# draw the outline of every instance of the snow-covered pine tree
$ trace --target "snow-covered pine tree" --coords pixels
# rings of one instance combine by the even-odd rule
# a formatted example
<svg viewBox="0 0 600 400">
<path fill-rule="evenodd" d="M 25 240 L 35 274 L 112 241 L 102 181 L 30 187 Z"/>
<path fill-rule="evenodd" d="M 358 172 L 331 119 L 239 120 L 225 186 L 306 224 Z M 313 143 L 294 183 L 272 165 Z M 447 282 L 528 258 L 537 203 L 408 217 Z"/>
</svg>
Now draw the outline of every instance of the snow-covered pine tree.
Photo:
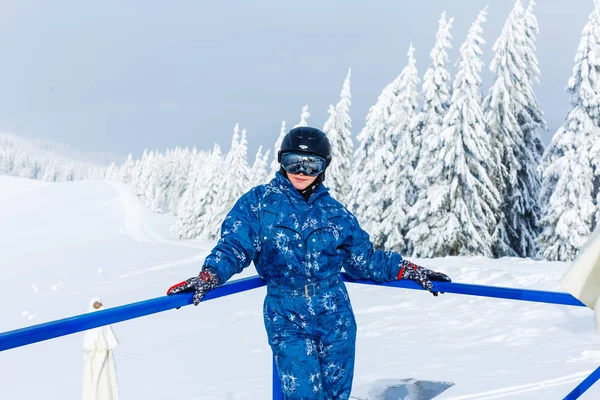
<svg viewBox="0 0 600 400">
<path fill-rule="evenodd" d="M 575 258 L 593 230 L 598 226 L 599 217 L 597 213 L 600 202 L 600 164 L 600 145 L 600 60 L 597 56 L 600 52 L 600 1 L 595 0 L 593 10 L 583 30 L 576 56 L 572 75 L 569 80 L 567 90 L 571 96 L 571 109 L 568 113 L 563 124 L 555 134 L 544 155 L 542 164 L 543 176 L 541 195 L 542 215 L 540 222 L 543 231 L 538 238 L 541 254 L 546 260 L 568 261 Z"/>
<path fill-rule="evenodd" d="M 227 174 L 227 165 L 219 150 L 218 158 L 215 153 L 212 161 L 215 165 L 212 171 L 211 179 L 207 194 L 208 204 L 206 213 L 201 217 L 198 229 L 200 232 L 200 237 L 206 239 L 215 239 L 219 237 L 221 225 L 224 219 L 226 214 L 229 210 L 225 210 L 222 204 L 222 200 L 225 195 L 224 191 L 225 177 Z"/>
<path fill-rule="evenodd" d="M 371 240 L 376 248 L 382 248 L 385 241 L 381 227 L 383 213 L 389 205 L 383 201 L 385 195 L 384 190 L 388 171 L 394 161 L 396 143 L 390 140 L 391 131 L 389 124 L 393 105 L 400 89 L 401 78 L 399 74 L 395 79 L 384 88 L 378 97 L 377 102 L 370 108 L 366 118 L 366 124 L 357 136 L 359 145 L 355 153 L 352 173 L 355 178 L 349 205 L 356 215 L 362 226 L 371 236 Z"/>
<path fill-rule="evenodd" d="M 179 207 L 179 203 L 183 195 L 187 189 L 188 174 L 197 156 L 197 151 L 194 147 L 192 151 L 187 148 L 176 148 L 167 161 L 170 165 L 170 180 L 172 180 L 165 191 L 166 195 L 166 208 L 168 213 L 175 215 Z"/>
<path fill-rule="evenodd" d="M 119 166 L 118 168 L 114 162 L 113 162 L 106 168 L 103 179 L 108 180 L 118 180 Z M 62 166 L 58 168 L 58 172 L 53 176 L 55 176 L 55 180 L 62 180 L 62 179 L 65 174 L 65 170 Z"/>
<path fill-rule="evenodd" d="M 539 82 L 540 71 L 538 61 L 535 55 L 537 34 L 539 33 L 539 27 L 537 19 L 534 13 L 534 8 L 536 4 L 535 0 L 530 0 L 527 8 L 524 14 L 525 34 L 526 40 L 525 57 L 527 64 L 526 70 L 532 81 Z"/>
<path fill-rule="evenodd" d="M 155 151 L 153 161 L 148 170 L 149 172 L 149 182 L 145 189 L 145 204 L 149 206 L 156 213 L 166 213 L 166 195 L 165 191 L 170 183 L 171 169 L 166 161 L 167 156 L 157 150 Z"/>
<path fill-rule="evenodd" d="M 274 178 L 276 173 L 280 170 L 280 165 L 278 161 L 278 153 L 281 147 L 281 144 L 285 135 L 287 134 L 286 126 L 286 122 L 282 121 L 280 132 L 279 136 L 275 143 L 273 150 L 273 159 L 270 166 L 270 172 L 268 178 L 270 179 Z"/>
<path fill-rule="evenodd" d="M 121 182 L 128 184 L 131 182 L 134 163 L 133 158 L 131 153 L 130 153 L 127 158 L 125 163 L 120 166 L 118 174 L 118 180 Z"/>
<path fill-rule="evenodd" d="M 0 136 L 0 174 L 12 175 L 14 166 L 14 157 L 15 155 L 14 148 L 10 142 Z M 55 166 L 52 168 L 55 170 Z"/>
<path fill-rule="evenodd" d="M 150 203 L 153 210 L 159 213 L 165 213 L 169 212 L 168 200 L 172 195 L 173 187 L 176 179 L 177 169 L 174 159 L 174 155 L 177 151 L 177 149 L 173 150 L 167 149 L 165 154 L 157 152 L 156 168 L 154 168 L 155 176 L 153 180 L 152 193 Z"/>
<path fill-rule="evenodd" d="M 421 133 L 421 145 L 419 151 L 419 158 L 415 173 L 415 181 L 418 191 L 425 191 L 430 183 L 427 178 L 432 166 L 436 161 L 440 143 L 439 139 L 444 117 L 449 107 L 450 99 L 450 74 L 446 66 L 448 59 L 448 54 L 447 50 L 451 48 L 451 30 L 453 22 L 453 17 L 447 20 L 444 11 L 440 17 L 434 46 L 430 53 L 431 64 L 424 75 L 422 89 L 424 103 L 422 112 L 423 118 Z"/>
<path fill-rule="evenodd" d="M 135 166 L 132 175 L 132 187 L 134 191 L 141 199 L 144 204 L 149 205 L 149 201 L 153 196 L 153 192 L 154 180 L 156 176 L 155 172 L 156 166 L 156 159 L 157 157 L 153 151 L 148 151 L 145 148 L 141 160 Z"/>
<path fill-rule="evenodd" d="M 234 158 L 229 166 L 231 169 L 233 180 L 237 183 L 237 187 L 234 187 L 234 191 L 232 194 L 236 201 L 247 191 L 252 187 L 249 179 L 250 169 L 248 162 L 248 148 L 247 133 L 246 129 L 242 129 L 240 139 L 237 150 L 237 157 Z"/>
<path fill-rule="evenodd" d="M 495 54 L 489 69 L 496 74 L 496 79 L 484 101 L 484 112 L 487 129 L 492 141 L 493 174 L 492 178 L 502 197 L 502 205 L 497 217 L 498 221 L 492 238 L 494 257 L 509 256 L 532 257 L 537 253 L 536 238 L 538 234 L 538 221 L 540 216 L 539 197 L 540 181 L 539 166 L 543 149 L 538 129 L 546 126 L 534 93 L 532 77 L 536 78 L 537 64 L 532 39 L 526 32 L 532 33 L 533 26 L 526 28 L 525 13 L 521 0 L 516 0 L 513 8 L 506 21 L 501 34 L 492 48 Z M 530 25 L 533 21 L 533 13 L 528 16 Z"/>
<path fill-rule="evenodd" d="M 538 238 L 542 255 L 545 259 L 553 261 L 569 261 L 574 259 L 587 240 L 592 231 L 596 206 L 592 194 L 594 190 L 594 173 L 589 152 L 579 150 L 574 137 L 563 136 L 563 140 L 569 140 L 569 143 L 554 143 L 562 148 L 561 156 L 548 166 L 544 172 L 544 183 L 549 184 L 543 188 L 542 195 L 547 201 L 544 206 L 544 213 L 540 223 L 544 229 Z M 575 112 L 569 119 L 575 135 L 581 134 L 580 129 L 587 128 L 596 135 L 600 134 L 598 127 L 579 112 Z M 552 192 L 546 192 L 551 186 Z"/>
<path fill-rule="evenodd" d="M 419 97 L 418 87 L 419 79 L 414 54 L 415 50 L 411 43 L 408 52 L 408 63 L 401 73 L 399 90 L 391 109 L 387 141 L 394 143 L 394 160 L 388 172 L 383 190 L 384 204 L 389 204 L 382 214 L 382 222 L 381 227 L 382 235 L 385 239 L 384 249 L 405 253 L 407 249 L 405 238 L 408 228 L 407 214 L 416 200 L 416 190 L 414 186 L 414 168 L 417 164 L 419 149 L 419 127 L 421 120 L 421 114 L 417 112 Z"/>
<path fill-rule="evenodd" d="M 247 161 L 247 148 L 246 129 L 242 130 L 240 139 L 239 128 L 239 124 L 236 124 L 232 138 L 232 143 L 231 148 L 227 155 L 224 163 L 223 176 L 223 183 L 220 189 L 220 196 L 215 207 L 211 207 L 210 212 L 210 217 L 212 221 L 203 232 L 203 236 L 210 239 L 214 239 L 218 237 L 220 233 L 220 227 L 227 214 L 232 208 L 237 200 L 249 189 L 248 184 L 249 169 Z"/>
<path fill-rule="evenodd" d="M 308 119 L 310 116 L 311 115 L 309 111 L 308 105 L 304 105 L 306 106 L 303 106 L 301 116 L 300 122 L 293 127 L 305 126 L 308 126 Z"/>
<path fill-rule="evenodd" d="M 142 161 L 147 157 L 147 149 L 143 150 L 142 158 L 134 160 L 134 164 L 132 169 L 130 185 L 135 194 L 139 196 L 140 195 L 139 190 L 140 183 L 142 174 L 143 165 Z"/>
<path fill-rule="evenodd" d="M 267 183 L 269 178 L 267 172 L 267 166 L 268 160 L 270 156 L 270 150 L 267 150 L 265 154 L 262 153 L 262 146 L 260 146 L 255 156 L 255 161 L 250 169 L 249 180 L 250 184 L 249 185 L 250 188 Z"/>
<path fill-rule="evenodd" d="M 222 167 L 223 161 L 220 146 L 216 143 L 213 149 L 206 157 L 199 156 L 190 170 L 189 178 L 187 182 L 187 189 L 179 205 L 176 225 L 171 229 L 179 238 L 190 239 L 199 237 L 209 238 L 214 230 L 214 219 L 211 212 L 217 208 L 222 182 Z"/>
<path fill-rule="evenodd" d="M 329 117 L 324 125 L 323 130 L 327 135 L 332 147 L 332 160 L 327 170 L 327 186 L 331 189 L 330 194 L 344 205 L 348 205 L 351 188 L 350 182 L 353 147 L 351 128 L 352 130 L 352 124 L 350 115 L 351 97 L 350 82 L 351 70 L 349 70 L 342 88 L 339 101 L 334 108 L 331 104 L 328 111 Z"/>
<path fill-rule="evenodd" d="M 55 160 L 50 160 L 47 164 L 43 174 L 40 180 L 53 182 L 57 181 L 58 176 L 59 168 Z M 1 154 L 1 150 L 0 152 L 0 163 L 2 158 Z M 1 173 L 1 168 L 0 171 Z"/>
<path fill-rule="evenodd" d="M 189 171 L 187 182 L 187 190 L 183 195 L 176 214 L 178 219 L 171 230 L 179 239 L 192 239 L 198 236 L 200 232 L 197 231 L 198 220 L 206 211 L 206 191 L 207 183 L 205 174 L 207 173 L 208 168 L 204 168 L 202 160 L 196 159 Z"/>
<path fill-rule="evenodd" d="M 487 174 L 490 150 L 483 120 L 480 89 L 481 83 L 480 73 L 483 65 L 481 58 L 482 52 L 480 46 L 484 43 L 481 26 L 487 13 L 484 8 L 470 28 L 465 42 L 461 45 L 457 73 L 453 83 L 450 106 L 443 120 L 438 158 L 431 166 L 428 178 L 432 183 L 424 193 L 420 193 L 419 199 L 410 212 L 411 224 L 410 229 L 406 236 L 414 246 L 413 254 L 419 257 L 437 257 L 451 255 L 477 255 L 492 256 L 490 232 L 496 222 L 494 218 L 499 202 L 499 195 Z"/>
</svg>

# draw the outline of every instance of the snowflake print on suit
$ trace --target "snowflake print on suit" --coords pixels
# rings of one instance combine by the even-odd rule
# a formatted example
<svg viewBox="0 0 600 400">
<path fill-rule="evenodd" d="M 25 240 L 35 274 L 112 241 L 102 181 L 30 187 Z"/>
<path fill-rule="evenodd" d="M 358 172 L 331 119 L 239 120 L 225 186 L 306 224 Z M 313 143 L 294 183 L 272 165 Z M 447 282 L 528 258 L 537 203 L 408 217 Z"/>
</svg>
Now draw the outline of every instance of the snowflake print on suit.
<svg viewBox="0 0 600 400">
<path fill-rule="evenodd" d="M 239 199 L 222 224 L 220 241 L 206 258 L 204 269 L 216 273 L 215 282 L 223 283 L 253 262 L 258 273 L 267 283 L 267 293 L 264 304 L 264 322 L 269 342 L 275 358 L 279 377 L 286 400 L 314 399 L 331 400 L 344 400 L 349 398 L 352 385 L 355 355 L 356 323 L 346 288 L 339 275 L 342 268 L 355 279 L 369 279 L 379 282 L 392 281 L 403 277 L 399 275 L 404 260 L 400 254 L 375 250 L 366 232 L 361 229 L 355 216 L 329 195 L 327 188 L 322 183 L 306 201 L 287 178 L 278 173 L 269 184 L 255 187 Z M 412 272 L 403 278 L 412 279 Z"/>
</svg>

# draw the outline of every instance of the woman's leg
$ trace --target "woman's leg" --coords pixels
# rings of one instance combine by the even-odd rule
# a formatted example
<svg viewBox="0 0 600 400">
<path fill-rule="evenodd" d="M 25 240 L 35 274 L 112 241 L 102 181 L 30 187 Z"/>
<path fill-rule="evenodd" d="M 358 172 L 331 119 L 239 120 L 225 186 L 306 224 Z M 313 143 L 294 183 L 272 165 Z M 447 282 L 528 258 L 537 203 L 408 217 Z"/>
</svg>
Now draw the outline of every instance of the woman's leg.
<svg viewBox="0 0 600 400">
<path fill-rule="evenodd" d="M 283 307 L 280 301 L 266 298 L 264 311 L 265 325 L 270 345 L 275 359 L 283 393 L 286 400 L 324 400 L 322 389 L 323 387 L 317 346 L 312 333 L 314 328 L 312 323 L 308 323 L 308 315 L 295 309 L 295 307 Z"/>
<path fill-rule="evenodd" d="M 344 400 L 349 399 L 351 391 L 354 369 L 356 334 L 356 324 L 352 310 L 348 307 L 349 309 L 327 316 L 328 321 L 321 323 L 318 334 L 319 338 L 317 343 L 321 368 L 321 373 L 323 389 L 323 398 L 326 400 Z"/>
</svg>

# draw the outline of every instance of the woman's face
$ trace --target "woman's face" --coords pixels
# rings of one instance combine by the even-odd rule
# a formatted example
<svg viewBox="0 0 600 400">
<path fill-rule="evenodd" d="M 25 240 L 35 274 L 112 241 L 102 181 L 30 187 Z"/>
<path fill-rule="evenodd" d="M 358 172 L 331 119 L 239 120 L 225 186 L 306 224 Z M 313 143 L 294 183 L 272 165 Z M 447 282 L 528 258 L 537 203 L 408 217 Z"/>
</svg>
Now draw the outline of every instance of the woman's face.
<svg viewBox="0 0 600 400">
<path fill-rule="evenodd" d="M 310 186 L 317 178 L 317 176 L 308 176 L 301 173 L 299 174 L 295 174 L 287 173 L 288 177 L 295 189 L 299 190 L 303 190 Z"/>
</svg>

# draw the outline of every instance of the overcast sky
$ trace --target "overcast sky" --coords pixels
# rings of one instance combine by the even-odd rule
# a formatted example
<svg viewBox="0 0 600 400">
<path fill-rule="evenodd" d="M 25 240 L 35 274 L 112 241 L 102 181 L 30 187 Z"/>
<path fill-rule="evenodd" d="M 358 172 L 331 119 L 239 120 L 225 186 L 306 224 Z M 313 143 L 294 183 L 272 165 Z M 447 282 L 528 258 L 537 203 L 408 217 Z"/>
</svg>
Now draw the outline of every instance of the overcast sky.
<svg viewBox="0 0 600 400">
<path fill-rule="evenodd" d="M 352 117 L 355 135 L 364 125 L 366 113 L 384 86 L 396 77 L 405 65 L 408 45 L 414 43 L 420 77 L 426 71 L 441 11 L 454 18 L 453 47 L 450 56 L 453 67 L 468 28 L 480 10 L 488 4 L 488 20 L 484 26 L 485 50 L 484 96 L 492 81 L 487 69 L 493 45 L 512 6 L 513 0 L 435 0 L 403 1 L 363 0 L 246 1 L 150 0 L 4 0 L 0 2 L 0 131 L 69 144 L 84 150 L 140 155 L 145 148 L 162 150 L 179 146 L 194 146 L 206 150 L 218 141 L 227 152 L 235 122 L 247 129 L 251 161 L 259 144 L 272 148 L 283 119 L 291 126 L 299 121 L 302 106 L 308 104 L 312 115 L 308 124 L 322 128 L 329 103 L 336 103 L 348 68 L 352 68 Z M 542 136 L 547 144 L 568 111 L 569 98 L 564 89 L 571 72 L 580 34 L 594 5 L 592 0 L 540 0 L 535 8 L 540 27 L 537 52 L 542 76 L 536 92 L 550 129 Z"/>
</svg>

